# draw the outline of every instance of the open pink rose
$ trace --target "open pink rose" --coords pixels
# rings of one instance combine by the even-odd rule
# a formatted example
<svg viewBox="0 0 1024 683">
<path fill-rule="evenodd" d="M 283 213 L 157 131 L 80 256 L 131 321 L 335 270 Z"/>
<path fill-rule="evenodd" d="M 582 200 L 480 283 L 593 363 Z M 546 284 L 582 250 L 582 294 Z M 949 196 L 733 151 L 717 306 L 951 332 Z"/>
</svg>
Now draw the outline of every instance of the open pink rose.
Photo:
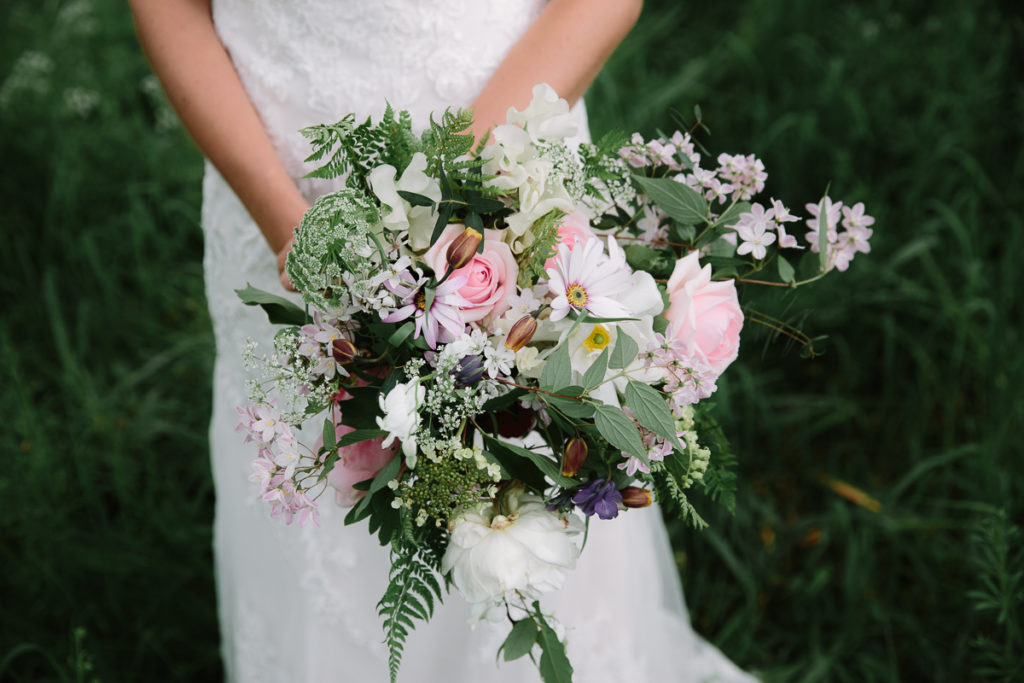
<svg viewBox="0 0 1024 683">
<path fill-rule="evenodd" d="M 468 323 L 478 321 L 490 315 L 495 318 L 503 314 L 510 306 L 509 299 L 516 295 L 516 282 L 518 275 L 518 267 L 509 246 L 502 241 L 502 233 L 496 230 L 484 230 L 484 252 L 475 255 L 465 266 L 456 270 L 452 276 L 466 275 L 466 283 L 456 292 L 470 304 L 460 308 L 463 320 Z M 447 266 L 446 254 L 449 246 L 465 229 L 462 225 L 453 224 L 446 227 L 437 241 L 423 256 L 424 262 L 433 269 L 439 278 L 446 272 Z"/>
<path fill-rule="evenodd" d="M 664 315 L 669 320 L 671 333 L 686 345 L 688 352 L 698 353 L 706 360 L 716 376 L 720 375 L 738 355 L 740 330 L 744 319 L 738 303 L 738 298 L 733 281 L 712 282 L 710 265 L 700 266 L 697 252 L 695 251 L 678 260 L 668 283 L 669 306 Z"/>
<path fill-rule="evenodd" d="M 576 244 L 598 237 L 592 230 L 588 219 L 582 212 L 576 211 L 565 216 L 557 229 L 560 243 L 566 244 L 571 251 Z M 551 256 L 545 263 L 545 269 L 554 267 L 555 256 Z"/>
<path fill-rule="evenodd" d="M 356 504 L 367 492 L 352 488 L 353 484 L 372 478 L 394 458 L 401 448 L 401 444 L 397 441 L 386 449 L 381 447 L 382 437 L 342 447 L 339 451 L 339 457 L 327 477 L 328 482 L 336 491 L 336 501 L 341 506 L 350 507 Z M 334 408 L 335 435 L 338 440 L 345 435 L 352 432 L 354 428 L 341 424 L 341 413 L 339 407 Z M 316 443 L 317 451 L 323 445 L 322 436 Z"/>
</svg>

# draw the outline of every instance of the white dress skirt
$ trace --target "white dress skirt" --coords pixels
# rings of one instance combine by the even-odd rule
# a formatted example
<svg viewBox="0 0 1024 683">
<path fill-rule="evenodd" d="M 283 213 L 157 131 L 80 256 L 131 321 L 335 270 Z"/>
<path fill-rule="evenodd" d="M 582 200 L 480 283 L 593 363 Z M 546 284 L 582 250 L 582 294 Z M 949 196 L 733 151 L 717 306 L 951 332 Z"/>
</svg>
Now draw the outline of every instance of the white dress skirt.
<svg viewBox="0 0 1024 683">
<path fill-rule="evenodd" d="M 206 164 L 202 218 L 206 241 L 204 264 L 207 296 L 217 342 L 210 444 L 217 498 L 214 540 L 223 654 L 228 682 L 374 683 L 387 681 L 387 655 L 375 606 L 387 583 L 388 557 L 363 524 L 343 526 L 345 511 L 322 497 L 320 527 L 287 527 L 272 518 L 248 477 L 253 451 L 236 430 L 236 407 L 247 403 L 246 377 L 240 351 L 249 337 L 269 350 L 273 331 L 260 310 L 242 305 L 233 291 L 248 284 L 280 293 L 275 260 L 249 215 L 215 169 Z M 328 182 L 298 179 L 311 169 L 302 162 L 309 149 L 297 130 L 306 125 L 336 121 L 350 111 L 361 117 L 381 115 L 387 101 L 397 109 L 408 109 L 421 127 L 430 113 L 448 106 L 468 106 L 509 49 L 543 8 L 543 0 L 214 0 L 215 25 L 283 163 L 309 200 L 335 187 Z M 659 509 L 630 510 L 614 521 L 593 520 L 586 550 L 563 590 L 544 603 L 563 623 L 577 683 L 727 681 L 753 681 L 691 629 Z M 409 637 L 399 678 L 404 683 L 532 682 L 540 680 L 529 658 L 497 664 L 495 655 L 508 625 L 468 627 L 466 603 L 453 593 L 429 625 L 420 625 Z M 586 116 L 581 104 L 575 109 L 585 136 Z"/>
</svg>

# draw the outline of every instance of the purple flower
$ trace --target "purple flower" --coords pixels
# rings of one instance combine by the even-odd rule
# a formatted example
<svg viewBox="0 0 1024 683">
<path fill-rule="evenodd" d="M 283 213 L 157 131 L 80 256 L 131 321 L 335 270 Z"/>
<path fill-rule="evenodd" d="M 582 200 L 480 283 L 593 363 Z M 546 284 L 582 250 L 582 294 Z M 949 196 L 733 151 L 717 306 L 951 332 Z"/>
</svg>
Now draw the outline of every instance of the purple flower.
<svg viewBox="0 0 1024 683">
<path fill-rule="evenodd" d="M 611 481 L 597 479 L 584 486 L 573 498 L 573 502 L 577 504 L 585 515 L 590 516 L 597 514 L 600 519 L 613 519 L 619 515 L 619 505 L 622 501 L 622 496 Z"/>
<path fill-rule="evenodd" d="M 485 373 L 483 354 L 465 355 L 459 362 L 457 370 L 453 369 L 457 383 L 462 386 L 471 386 L 481 379 Z"/>
</svg>

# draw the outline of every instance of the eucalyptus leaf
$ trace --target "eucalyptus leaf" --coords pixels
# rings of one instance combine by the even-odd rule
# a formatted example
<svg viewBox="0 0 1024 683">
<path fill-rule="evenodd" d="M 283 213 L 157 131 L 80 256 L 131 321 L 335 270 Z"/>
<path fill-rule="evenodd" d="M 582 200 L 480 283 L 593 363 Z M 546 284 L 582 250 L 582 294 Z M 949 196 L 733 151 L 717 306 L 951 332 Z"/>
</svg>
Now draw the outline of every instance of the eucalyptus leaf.
<svg viewBox="0 0 1024 683">
<path fill-rule="evenodd" d="M 636 360 L 639 350 L 637 342 L 620 328 L 617 333 L 616 340 L 614 347 L 609 358 L 608 367 L 612 369 L 623 369 L 629 366 L 632 362 Z"/>
<path fill-rule="evenodd" d="M 398 195 L 414 206 L 424 206 L 433 207 L 435 204 L 434 200 L 426 196 L 408 191 L 398 190 Z"/>
<path fill-rule="evenodd" d="M 236 293 L 245 305 L 262 307 L 266 313 L 271 324 L 298 325 L 305 325 L 308 321 L 308 316 L 304 310 L 289 300 L 254 287 L 248 283 L 244 289 L 235 289 Z"/>
<path fill-rule="evenodd" d="M 633 175 L 633 179 L 642 193 L 647 195 L 656 205 L 670 217 L 682 225 L 694 225 L 707 222 L 709 215 L 709 205 L 705 198 L 697 191 L 684 184 L 668 178 L 648 178 L 638 175 Z"/>
<path fill-rule="evenodd" d="M 595 425 L 602 437 L 606 439 L 613 447 L 636 457 L 647 466 L 649 464 L 646 452 L 641 439 L 639 431 L 633 421 L 619 408 L 605 404 L 597 407 L 595 413 Z"/>
<path fill-rule="evenodd" d="M 631 410 L 638 423 L 648 430 L 666 439 L 678 451 L 682 452 L 684 449 L 677 436 L 674 417 L 660 392 L 648 385 L 631 379 L 627 384 L 624 393 L 625 403 Z"/>
</svg>

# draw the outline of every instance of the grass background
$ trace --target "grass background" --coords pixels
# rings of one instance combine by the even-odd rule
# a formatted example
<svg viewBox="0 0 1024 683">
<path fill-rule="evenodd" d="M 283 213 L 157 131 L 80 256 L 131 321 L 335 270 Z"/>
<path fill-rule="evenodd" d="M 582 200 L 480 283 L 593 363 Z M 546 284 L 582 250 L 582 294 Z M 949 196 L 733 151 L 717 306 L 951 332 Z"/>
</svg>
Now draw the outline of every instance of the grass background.
<svg viewBox="0 0 1024 683">
<path fill-rule="evenodd" d="M 858 256 L 850 270 L 803 292 L 752 292 L 755 307 L 801 319 L 809 333 L 830 335 L 829 353 L 811 362 L 750 326 L 740 359 L 716 395 L 718 414 L 740 459 L 740 490 L 734 515 L 705 502 L 712 529 L 700 534 L 672 527 L 694 624 L 742 665 L 778 681 L 1007 681 L 1024 679 L 1024 557 L 1020 532 L 1024 460 L 1018 432 L 1024 417 L 1024 355 L 1021 350 L 1024 232 L 1024 92 L 1017 65 L 1024 63 L 1024 22 L 1015 3 L 976 0 L 742 1 L 718 4 L 649 0 L 639 24 L 587 95 L 593 131 L 673 129 L 667 110 L 702 105 L 712 151 L 754 152 L 767 163 L 769 192 L 796 209 L 831 185 L 833 196 L 866 203 L 877 221 L 872 254 Z M 0 221 L 3 236 L 0 431 L 0 681 L 212 681 L 220 679 L 210 546 L 212 499 L 205 439 L 213 345 L 201 278 L 200 157 L 170 113 L 135 41 L 127 8 L 116 0 L 9 0 L 0 5 Z"/>
</svg>

